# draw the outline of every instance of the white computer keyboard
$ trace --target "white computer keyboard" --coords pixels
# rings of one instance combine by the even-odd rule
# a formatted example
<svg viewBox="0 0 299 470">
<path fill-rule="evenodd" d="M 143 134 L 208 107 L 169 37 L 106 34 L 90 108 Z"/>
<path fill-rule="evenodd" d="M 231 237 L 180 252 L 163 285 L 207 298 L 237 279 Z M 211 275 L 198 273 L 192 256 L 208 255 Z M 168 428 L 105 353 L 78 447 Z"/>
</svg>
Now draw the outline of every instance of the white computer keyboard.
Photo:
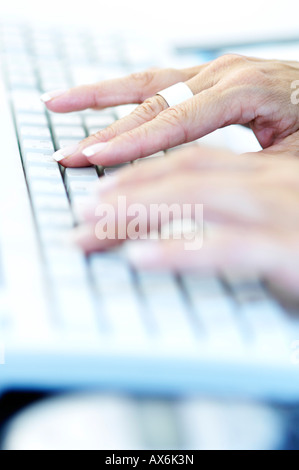
<svg viewBox="0 0 299 470">
<path fill-rule="evenodd" d="M 133 271 L 118 253 L 96 253 L 87 258 L 68 244 L 68 235 L 71 228 L 80 221 L 80 208 L 86 201 L 91 185 L 99 178 L 109 177 L 117 168 L 104 168 L 94 167 L 64 170 L 50 157 L 55 150 L 78 141 L 106 126 L 129 112 L 131 106 L 121 106 L 96 112 L 88 111 L 63 115 L 49 114 L 40 100 L 41 92 L 128 74 L 138 68 L 136 57 L 140 59 L 140 68 L 155 65 L 161 65 L 161 50 L 156 64 L 145 48 L 142 56 L 140 48 L 126 49 L 125 41 L 62 31 L 40 31 L 24 26 L 6 26 L 0 27 L 1 61 L 5 76 L 23 165 L 33 211 L 44 269 L 51 315 L 48 323 L 58 331 L 64 341 L 64 335 L 84 335 L 86 344 L 98 342 L 102 348 L 95 352 L 95 360 L 105 357 L 105 372 L 99 374 L 95 363 L 86 367 L 88 375 L 84 375 L 84 360 L 80 370 L 64 368 L 64 377 L 52 373 L 49 381 L 44 373 L 32 379 L 34 383 L 58 386 L 113 384 L 120 388 L 140 390 L 147 387 L 152 390 L 180 391 L 211 390 L 218 391 L 244 390 L 253 395 L 287 394 L 280 378 L 273 379 L 272 368 L 279 365 L 280 369 L 294 372 L 288 359 L 290 344 L 298 327 L 298 320 L 289 318 L 258 279 L 229 276 L 207 277 L 194 273 L 178 277 L 171 273 Z M 265 383 L 251 383 L 251 374 L 264 375 Z M 164 55 L 167 64 L 178 65 L 180 57 Z M 122 363 L 122 349 L 116 344 L 126 344 L 127 362 Z M 294 383 L 289 394 L 297 393 L 299 383 Z M 84 355 L 84 342 L 77 350 Z M 56 352 L 64 350 L 59 344 Z"/>
</svg>

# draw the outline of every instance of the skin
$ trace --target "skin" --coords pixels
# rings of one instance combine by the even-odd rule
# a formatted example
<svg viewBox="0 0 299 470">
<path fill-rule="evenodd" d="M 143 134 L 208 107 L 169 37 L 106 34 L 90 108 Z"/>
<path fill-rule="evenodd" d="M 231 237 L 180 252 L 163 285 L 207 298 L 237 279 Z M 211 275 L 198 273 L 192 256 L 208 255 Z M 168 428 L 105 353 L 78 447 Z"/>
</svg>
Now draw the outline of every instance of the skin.
<svg viewBox="0 0 299 470">
<path fill-rule="evenodd" d="M 237 123 L 250 127 L 264 150 L 255 154 L 235 155 L 230 152 L 204 149 L 196 147 L 173 153 L 170 158 L 146 162 L 146 171 L 141 171 L 140 165 L 120 171 L 110 186 L 101 182 L 94 199 L 85 214 L 85 223 L 75 231 L 75 241 L 87 252 L 106 249 L 118 244 L 119 240 L 99 240 L 95 234 L 97 219 L 94 212 L 99 202 L 110 204 L 116 212 L 119 194 L 127 197 L 128 204 L 142 203 L 147 209 L 151 203 L 203 203 L 205 221 L 217 227 L 209 236 L 205 236 L 202 249 L 195 251 L 185 251 L 183 241 L 175 240 L 130 242 L 127 255 L 134 266 L 145 268 L 169 268 L 179 271 L 194 269 L 215 273 L 224 269 L 251 272 L 275 282 L 298 295 L 299 275 L 298 208 L 299 176 L 299 108 L 291 100 L 292 84 L 299 79 L 299 62 L 268 61 L 234 55 L 226 55 L 202 66 L 183 70 L 151 70 L 119 79 L 72 89 L 46 103 L 49 110 L 57 112 L 70 112 L 89 108 L 98 109 L 126 103 L 140 103 L 133 113 L 81 142 L 76 152 L 61 161 L 65 167 L 85 166 L 92 164 L 111 165 L 140 158 L 164 149 L 195 140 L 221 127 Z M 169 108 L 163 98 L 155 95 L 158 91 L 180 81 L 185 81 L 195 96 L 177 106 Z M 88 147 L 100 142 L 108 142 L 102 150 L 87 158 L 82 152 Z M 130 218 L 114 221 L 127 227 Z"/>
<path fill-rule="evenodd" d="M 94 200 L 85 215 L 85 223 L 75 231 L 75 241 L 87 252 L 107 249 L 119 241 L 99 240 L 95 234 L 96 223 L 100 218 L 94 215 L 98 203 L 112 205 L 117 215 L 118 195 L 126 196 L 128 204 L 141 203 L 147 208 L 153 203 L 194 203 L 204 204 L 204 221 L 215 224 L 216 228 L 209 236 L 205 236 L 202 249 L 187 252 L 184 248 L 184 240 L 169 240 L 157 241 L 141 240 L 129 243 L 127 254 L 131 263 L 137 267 L 149 269 L 171 268 L 176 271 L 200 270 L 205 273 L 216 273 L 223 270 L 252 272 L 273 282 L 277 282 L 286 289 L 298 294 L 299 278 L 299 242 L 298 238 L 299 224 L 298 208 L 299 194 L 299 132 L 280 143 L 258 153 L 238 156 L 230 152 L 203 148 L 196 146 L 173 152 L 171 156 L 145 162 L 130 169 L 121 170 L 109 186 L 102 185 L 99 181 Z M 130 218 L 118 220 L 116 215 L 116 224 L 129 224 Z"/>
<path fill-rule="evenodd" d="M 122 78 L 74 88 L 45 103 L 49 110 L 62 113 L 81 110 L 89 108 L 100 109 L 110 106 L 129 103 L 140 103 L 133 113 L 82 141 L 75 152 L 60 162 L 65 166 L 84 166 L 92 164 L 112 165 L 146 156 L 164 149 L 195 140 L 219 128 L 232 124 L 240 124 L 248 126 L 252 129 L 263 148 L 267 148 L 279 142 L 299 129 L 299 107 L 291 103 L 292 83 L 299 79 L 299 62 L 263 60 L 232 54 L 228 54 L 202 66 L 181 70 L 167 69 L 149 70 Z M 192 89 L 194 97 L 170 109 L 163 98 L 155 95 L 158 91 L 182 80 Z M 86 148 L 100 142 L 107 142 L 106 146 L 87 159 L 82 153 Z"/>
</svg>

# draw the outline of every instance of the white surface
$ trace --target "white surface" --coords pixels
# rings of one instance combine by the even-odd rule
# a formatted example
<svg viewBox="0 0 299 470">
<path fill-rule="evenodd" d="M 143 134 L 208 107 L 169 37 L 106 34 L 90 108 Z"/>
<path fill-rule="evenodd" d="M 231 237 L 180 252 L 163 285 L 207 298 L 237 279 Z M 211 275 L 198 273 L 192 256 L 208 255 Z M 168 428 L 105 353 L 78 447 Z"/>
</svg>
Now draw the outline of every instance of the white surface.
<svg viewBox="0 0 299 470">
<path fill-rule="evenodd" d="M 125 0 L 116 0 L 112 2 L 97 0 L 86 0 L 82 2 L 75 2 L 68 0 L 54 0 L 46 4 L 38 0 L 2 0 L 0 8 L 0 18 L 3 20 L 5 14 L 18 15 L 20 18 L 42 23 L 49 21 L 55 24 L 62 23 L 72 24 L 77 23 L 87 26 L 100 33 L 124 31 L 128 34 L 137 33 L 164 36 L 175 39 L 195 40 L 200 43 L 213 42 L 219 43 L 269 37 L 289 37 L 293 35 L 298 35 L 298 16 L 299 6 L 296 0 L 273 1 L 267 0 L 262 1 L 254 0 L 245 3 L 237 0 L 216 1 L 212 2 L 196 0 L 185 0 L 183 4 L 169 0 Z"/>
</svg>

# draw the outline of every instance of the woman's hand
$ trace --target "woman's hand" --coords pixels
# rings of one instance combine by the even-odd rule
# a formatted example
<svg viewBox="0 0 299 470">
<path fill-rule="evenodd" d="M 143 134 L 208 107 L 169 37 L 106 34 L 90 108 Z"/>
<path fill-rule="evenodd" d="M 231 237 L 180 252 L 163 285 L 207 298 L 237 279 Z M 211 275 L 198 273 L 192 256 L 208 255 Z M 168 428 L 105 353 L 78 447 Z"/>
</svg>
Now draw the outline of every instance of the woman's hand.
<svg viewBox="0 0 299 470">
<path fill-rule="evenodd" d="M 269 60 L 263 60 L 235 55 L 225 55 L 209 63 L 189 69 L 179 70 L 170 69 L 150 70 L 123 78 L 102 82 L 97 84 L 77 87 L 65 92 L 50 92 L 42 97 L 50 111 L 67 112 L 82 110 L 88 108 L 98 109 L 128 103 L 141 103 L 130 115 L 82 141 L 77 148 L 64 149 L 55 154 L 55 158 L 65 166 L 82 166 L 91 164 L 112 165 L 146 156 L 167 148 L 195 140 L 219 128 L 236 123 L 250 126 L 264 149 L 271 146 L 299 129 L 299 107 L 291 97 L 296 91 L 290 87 L 299 80 L 299 63 Z M 180 81 L 185 81 L 195 96 L 176 106 L 169 108 L 164 99 L 155 93 Z"/>
<path fill-rule="evenodd" d="M 118 214 L 119 197 L 126 197 L 126 207 L 144 207 L 145 211 L 140 225 L 147 229 L 150 225 L 150 204 L 184 205 L 203 204 L 204 222 L 217 224 L 217 230 L 209 236 L 204 236 L 202 248 L 195 250 L 185 250 L 185 239 L 177 240 L 173 239 L 156 241 L 144 240 L 129 242 L 127 252 L 130 260 L 135 266 L 145 268 L 169 268 L 179 271 L 195 269 L 205 272 L 215 272 L 228 269 L 255 273 L 275 280 L 298 292 L 299 282 L 299 159 L 299 132 L 278 145 L 255 154 L 246 154 L 238 156 L 230 152 L 201 148 L 196 146 L 174 152 L 168 157 L 148 161 L 120 171 L 116 177 L 108 182 L 99 180 L 97 197 L 86 215 L 86 223 L 77 229 L 75 236 L 78 243 L 87 252 L 106 249 L 120 242 L 117 238 L 118 226 L 126 234 L 132 217 L 128 216 L 122 211 Z M 111 226 L 115 228 L 114 234 L 110 233 L 110 240 L 97 230 L 97 223 L 101 219 L 94 214 L 97 208 L 108 208 L 108 223 L 113 222 Z"/>
</svg>

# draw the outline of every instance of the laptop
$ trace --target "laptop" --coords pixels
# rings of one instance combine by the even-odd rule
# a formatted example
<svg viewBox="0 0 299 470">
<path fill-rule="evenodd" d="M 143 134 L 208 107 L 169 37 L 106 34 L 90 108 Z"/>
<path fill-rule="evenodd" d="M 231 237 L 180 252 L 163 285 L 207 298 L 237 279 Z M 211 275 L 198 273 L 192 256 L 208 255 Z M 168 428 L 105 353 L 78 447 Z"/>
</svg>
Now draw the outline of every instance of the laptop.
<svg viewBox="0 0 299 470">
<path fill-rule="evenodd" d="M 170 272 L 133 271 L 119 252 L 95 253 L 87 257 L 69 243 L 69 232 L 80 220 L 80 208 L 86 199 L 91 186 L 99 178 L 106 178 L 119 168 L 94 167 L 63 170 L 51 157 L 54 150 L 78 141 L 128 113 L 131 108 L 122 106 L 97 112 L 88 111 L 63 115 L 50 114 L 39 100 L 40 95 L 47 91 L 119 76 L 153 65 L 168 66 L 193 65 L 210 59 L 221 53 L 196 50 L 181 52 L 160 44 L 158 59 L 150 43 L 131 42 L 125 38 L 102 36 L 94 32 L 54 27 L 42 28 L 28 24 L 13 24 L 1 23 L 0 28 L 0 137 L 1 147 L 0 170 L 0 361 L 0 391 L 19 389 L 55 390 L 96 389 L 150 394 L 243 396 L 293 401 L 299 397 L 299 376 L 297 362 L 299 322 L 268 290 L 263 281 L 252 276 L 240 277 L 227 273 L 217 277 L 194 272 L 178 276 Z M 201 141 L 242 151 L 255 149 L 257 144 L 247 129 L 232 128 L 218 131 Z"/>
</svg>

